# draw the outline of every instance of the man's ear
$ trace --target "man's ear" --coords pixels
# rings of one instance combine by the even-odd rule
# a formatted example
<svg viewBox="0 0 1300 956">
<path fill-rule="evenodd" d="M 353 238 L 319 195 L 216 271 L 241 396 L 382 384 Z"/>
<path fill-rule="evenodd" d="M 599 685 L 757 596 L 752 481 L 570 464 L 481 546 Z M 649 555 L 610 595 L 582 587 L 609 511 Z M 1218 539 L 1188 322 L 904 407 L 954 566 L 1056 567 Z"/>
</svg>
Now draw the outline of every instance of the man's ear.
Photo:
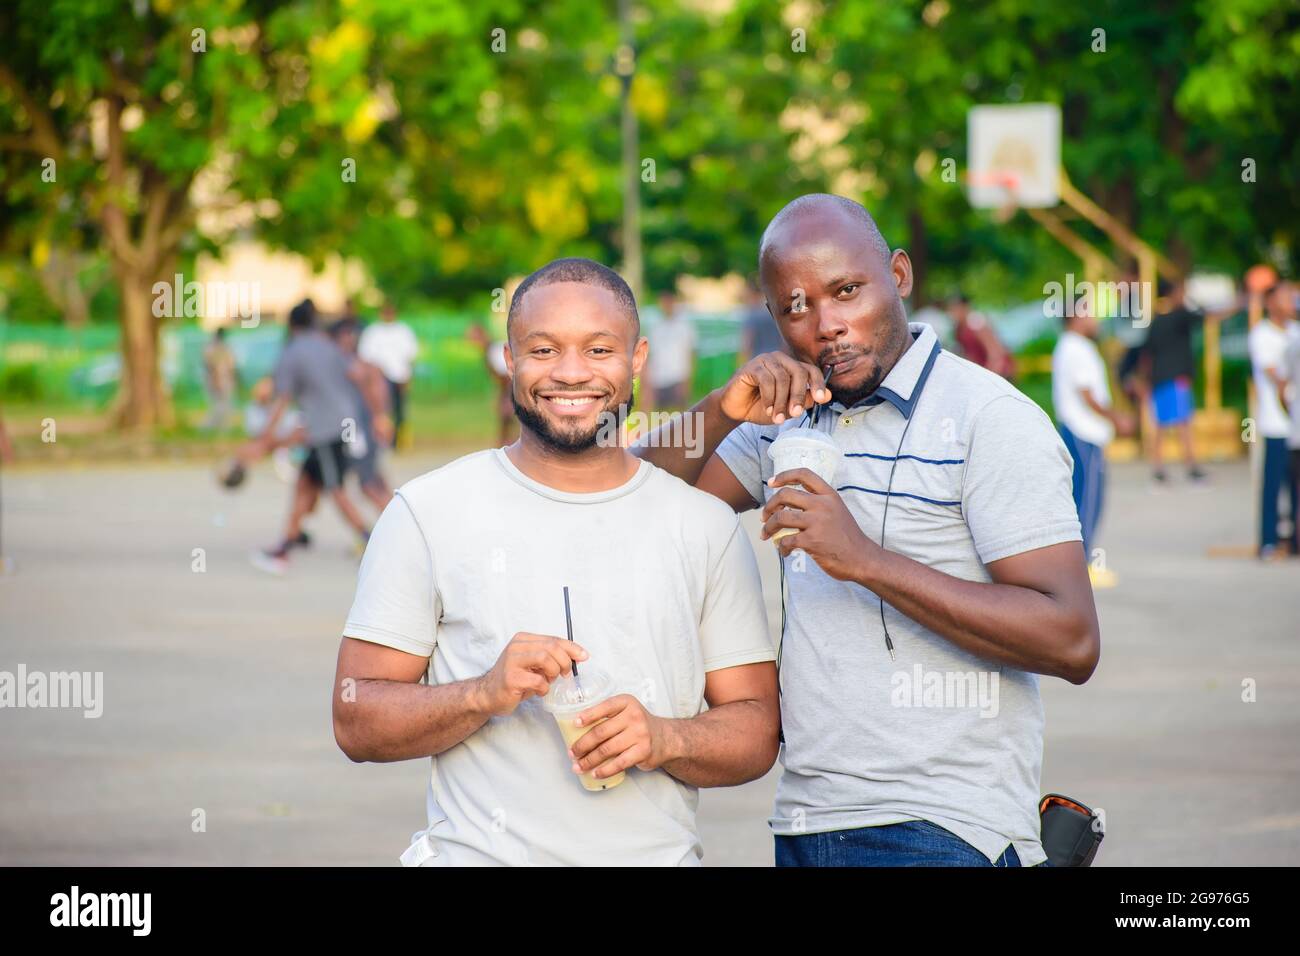
<svg viewBox="0 0 1300 956">
<path fill-rule="evenodd" d="M 514 371 L 514 360 L 510 344 L 508 342 L 504 345 L 503 352 L 504 358 L 508 375 L 513 377 Z"/>
<path fill-rule="evenodd" d="M 890 267 L 900 298 L 905 298 L 909 296 L 913 286 L 913 268 L 908 255 L 904 249 L 897 249 L 892 253 Z"/>
<path fill-rule="evenodd" d="M 649 344 L 647 338 L 643 336 L 638 338 L 637 342 L 634 348 L 632 372 L 634 377 L 640 376 L 647 360 L 648 356 Z"/>
</svg>

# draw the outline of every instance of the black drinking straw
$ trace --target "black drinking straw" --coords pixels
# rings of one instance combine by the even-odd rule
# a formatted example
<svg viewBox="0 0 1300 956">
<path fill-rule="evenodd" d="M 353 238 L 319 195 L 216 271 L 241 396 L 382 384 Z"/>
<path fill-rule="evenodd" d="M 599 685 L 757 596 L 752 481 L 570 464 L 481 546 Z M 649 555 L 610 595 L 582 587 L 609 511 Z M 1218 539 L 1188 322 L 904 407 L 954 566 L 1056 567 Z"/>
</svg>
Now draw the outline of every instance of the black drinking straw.
<svg viewBox="0 0 1300 956">
<path fill-rule="evenodd" d="M 574 640 L 572 627 L 568 586 L 563 586 L 563 593 L 565 609 L 567 636 L 570 643 Z M 578 682 L 578 667 L 575 660 L 572 664 L 573 677 L 578 684 L 578 688 L 581 693 L 580 682 Z"/>
</svg>

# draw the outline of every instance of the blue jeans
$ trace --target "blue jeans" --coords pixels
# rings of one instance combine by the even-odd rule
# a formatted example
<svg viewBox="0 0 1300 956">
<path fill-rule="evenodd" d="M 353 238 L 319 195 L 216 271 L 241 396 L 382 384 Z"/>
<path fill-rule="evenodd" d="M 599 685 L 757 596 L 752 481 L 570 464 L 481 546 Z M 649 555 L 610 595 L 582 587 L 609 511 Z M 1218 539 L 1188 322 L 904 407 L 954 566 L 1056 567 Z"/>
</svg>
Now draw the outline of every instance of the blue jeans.
<svg viewBox="0 0 1300 956">
<path fill-rule="evenodd" d="M 1091 562 L 1092 558 L 1091 548 L 1101 518 L 1106 480 L 1105 458 L 1104 449 L 1100 446 L 1080 440 L 1062 423 L 1058 428 L 1063 441 L 1074 462 L 1072 478 L 1072 491 L 1081 527 L 1081 533 L 1086 561 Z"/>
<path fill-rule="evenodd" d="M 1288 495 L 1293 523 L 1293 548 L 1300 539 L 1300 522 L 1296 522 L 1297 496 L 1297 486 L 1290 474 L 1286 439 L 1281 437 L 1266 437 L 1263 468 L 1260 546 L 1271 546 L 1278 544 L 1279 496 L 1285 489 Z"/>
<path fill-rule="evenodd" d="M 1017 867 L 1021 865 L 1014 848 L 1009 844 L 995 863 L 991 864 L 984 854 L 949 831 L 927 821 L 910 821 L 904 823 L 792 836 L 775 835 L 775 866 L 823 867 L 910 866 L 954 867 Z"/>
</svg>

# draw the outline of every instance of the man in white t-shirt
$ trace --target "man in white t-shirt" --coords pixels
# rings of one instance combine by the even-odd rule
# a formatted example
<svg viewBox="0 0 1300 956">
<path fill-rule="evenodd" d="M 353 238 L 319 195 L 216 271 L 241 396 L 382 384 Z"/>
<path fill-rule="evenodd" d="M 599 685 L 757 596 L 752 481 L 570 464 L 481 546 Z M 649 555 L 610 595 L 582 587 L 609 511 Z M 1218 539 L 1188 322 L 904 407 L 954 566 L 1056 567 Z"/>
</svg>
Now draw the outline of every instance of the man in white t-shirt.
<svg viewBox="0 0 1300 956">
<path fill-rule="evenodd" d="M 363 560 L 339 655 L 333 711 L 338 745 L 355 761 L 432 757 L 426 829 L 416 834 L 401 861 L 407 864 L 695 865 L 703 855 L 695 823 L 698 787 L 738 785 L 767 773 L 777 754 L 779 725 L 776 674 L 755 556 L 736 515 L 724 504 L 608 441 L 631 400 L 631 382 L 647 360 L 632 294 L 618 274 L 588 259 L 561 259 L 544 267 L 521 284 L 510 305 L 508 359 L 522 437 L 511 446 L 472 454 L 405 484 L 378 521 Z M 581 713 L 586 732 L 568 748 L 539 698 L 576 663 L 580 678 L 594 667 L 612 675 L 619 693 Z M 627 775 L 608 790 L 588 791 L 577 774 L 589 772 L 600 782 Z M 568 587 L 573 640 L 565 640 Z"/>
<path fill-rule="evenodd" d="M 669 410 L 683 409 L 689 402 L 691 385 L 694 369 L 696 339 L 694 329 L 688 320 L 683 317 L 675 295 L 666 292 L 660 296 L 660 320 L 652 330 L 653 347 L 649 351 L 648 378 L 657 408 Z"/>
<path fill-rule="evenodd" d="M 392 445 L 396 447 L 405 422 L 406 397 L 413 370 L 413 364 L 418 354 L 418 340 L 410 327 L 397 319 L 395 308 L 390 304 L 385 304 L 380 313 L 380 321 L 371 323 L 363 329 L 358 345 L 357 354 L 365 362 L 378 367 L 388 382 L 393 419 Z"/>
<path fill-rule="evenodd" d="M 1248 344 L 1256 395 L 1255 420 L 1257 433 L 1264 443 L 1259 556 L 1266 560 L 1277 554 L 1279 509 L 1278 500 L 1283 488 L 1288 488 L 1293 527 L 1292 554 L 1300 550 L 1300 529 L 1296 528 L 1297 498 L 1295 482 L 1291 480 L 1287 451 L 1290 422 L 1285 403 L 1287 384 L 1286 355 L 1291 339 L 1297 334 L 1294 290 L 1290 283 L 1281 280 L 1264 294 L 1265 316 L 1249 331 Z"/>
<path fill-rule="evenodd" d="M 1115 586 L 1116 576 L 1103 562 L 1093 561 L 1091 549 L 1103 509 L 1106 478 L 1105 448 L 1113 439 L 1117 429 L 1124 433 L 1131 431 L 1132 419 L 1113 409 L 1106 366 L 1095 341 L 1099 331 L 1098 321 L 1081 301 L 1072 307 L 1073 314 L 1064 318 L 1065 326 L 1052 354 L 1052 396 L 1058 428 L 1073 461 L 1073 494 L 1080 521 L 1085 554 L 1089 560 L 1089 572 L 1094 588 Z"/>
</svg>

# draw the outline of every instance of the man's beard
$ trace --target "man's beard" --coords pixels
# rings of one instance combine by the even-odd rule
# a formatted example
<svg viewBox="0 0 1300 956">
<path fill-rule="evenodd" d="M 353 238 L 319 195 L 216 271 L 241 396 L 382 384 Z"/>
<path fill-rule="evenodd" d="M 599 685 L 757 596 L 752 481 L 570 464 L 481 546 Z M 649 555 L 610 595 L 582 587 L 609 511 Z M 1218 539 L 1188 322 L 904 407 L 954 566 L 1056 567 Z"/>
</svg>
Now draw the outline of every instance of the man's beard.
<svg viewBox="0 0 1300 956">
<path fill-rule="evenodd" d="M 522 427 L 528 430 L 545 446 L 552 451 L 567 454 L 578 454 L 596 446 L 602 433 L 612 425 L 617 427 L 613 434 L 621 434 L 622 427 L 632 404 L 632 391 L 629 385 L 626 396 L 620 401 L 608 401 L 588 429 L 575 421 L 570 428 L 564 431 L 555 428 L 552 422 L 543 416 L 539 407 L 528 408 L 520 403 L 512 386 L 511 397 L 516 415 Z"/>
<path fill-rule="evenodd" d="M 889 372 L 906 351 L 912 340 L 905 318 L 899 323 L 892 325 L 883 342 L 877 341 L 870 351 L 861 347 L 855 347 L 819 357 L 819 365 L 823 370 L 838 359 L 845 360 L 858 356 L 866 356 L 871 365 L 868 376 L 862 383 L 850 387 L 837 384 L 833 374 L 829 386 L 833 401 L 840 403 L 844 408 L 849 408 L 873 394 L 886 378 Z"/>
</svg>

